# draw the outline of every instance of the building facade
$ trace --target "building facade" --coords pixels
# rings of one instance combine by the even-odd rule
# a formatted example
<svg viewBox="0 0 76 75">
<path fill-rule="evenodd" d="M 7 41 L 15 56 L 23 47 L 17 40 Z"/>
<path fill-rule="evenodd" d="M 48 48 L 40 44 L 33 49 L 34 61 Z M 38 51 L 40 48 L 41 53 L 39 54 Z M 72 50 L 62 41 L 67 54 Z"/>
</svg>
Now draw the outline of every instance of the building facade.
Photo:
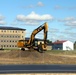
<svg viewBox="0 0 76 75">
<path fill-rule="evenodd" d="M 52 49 L 55 50 L 74 50 L 74 46 L 72 42 L 70 41 L 65 40 L 63 41 L 57 41 L 53 42 Z"/>
<path fill-rule="evenodd" d="M 63 50 L 74 50 L 74 45 L 71 41 L 67 41 L 63 43 Z"/>
<path fill-rule="evenodd" d="M 11 49 L 9 48 L 13 49 L 11 48 L 17 48 L 17 44 L 18 40 L 26 38 L 25 37 L 25 31 L 26 29 L 19 28 L 13 27 L 0 27 L 0 48 L 7 49 Z"/>
</svg>

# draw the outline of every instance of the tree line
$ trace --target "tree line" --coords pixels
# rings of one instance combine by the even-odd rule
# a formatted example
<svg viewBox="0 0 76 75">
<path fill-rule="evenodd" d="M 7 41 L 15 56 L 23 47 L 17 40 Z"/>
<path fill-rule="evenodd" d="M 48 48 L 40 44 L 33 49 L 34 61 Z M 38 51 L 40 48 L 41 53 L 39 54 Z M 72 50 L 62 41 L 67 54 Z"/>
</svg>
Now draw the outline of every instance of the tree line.
<svg viewBox="0 0 76 75">
<path fill-rule="evenodd" d="M 76 40 L 74 43 L 74 49 L 76 49 Z"/>
</svg>

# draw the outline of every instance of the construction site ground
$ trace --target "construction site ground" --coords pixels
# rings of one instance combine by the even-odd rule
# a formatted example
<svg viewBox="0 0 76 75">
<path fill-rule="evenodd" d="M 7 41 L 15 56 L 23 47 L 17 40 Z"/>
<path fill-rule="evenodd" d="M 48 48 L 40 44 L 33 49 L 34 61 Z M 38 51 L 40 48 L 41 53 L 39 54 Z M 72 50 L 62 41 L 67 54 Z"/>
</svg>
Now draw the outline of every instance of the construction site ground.
<svg viewBox="0 0 76 75">
<path fill-rule="evenodd" d="M 34 50 L 33 52 L 33 50 L 29 51 L 14 50 L 0 50 L 0 64 L 76 64 L 76 51 L 50 51 L 52 50 L 48 51 L 43 52 L 45 53 L 40 53 Z"/>
</svg>

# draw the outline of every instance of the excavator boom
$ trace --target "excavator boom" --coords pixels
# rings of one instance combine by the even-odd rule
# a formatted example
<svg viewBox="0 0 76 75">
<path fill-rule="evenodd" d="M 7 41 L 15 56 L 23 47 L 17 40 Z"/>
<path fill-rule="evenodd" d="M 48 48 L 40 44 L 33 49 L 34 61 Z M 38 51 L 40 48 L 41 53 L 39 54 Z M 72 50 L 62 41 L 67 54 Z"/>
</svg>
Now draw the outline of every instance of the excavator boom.
<svg viewBox="0 0 76 75">
<path fill-rule="evenodd" d="M 28 43 L 27 44 L 31 46 L 33 45 L 36 34 L 43 30 L 44 30 L 44 42 L 46 45 L 47 35 L 48 29 L 48 25 L 49 24 L 45 23 L 44 24 L 35 29 L 32 33 Z"/>
<path fill-rule="evenodd" d="M 48 25 L 46 21 L 45 23 L 34 30 L 31 35 L 29 40 L 28 41 L 27 43 L 26 40 L 26 39 L 22 41 L 23 40 L 19 40 L 17 44 L 17 46 L 23 49 L 26 48 L 33 48 L 33 47 L 35 43 L 35 38 L 36 34 L 43 30 L 45 31 L 43 31 L 44 33 L 44 37 L 43 41 L 44 39 L 44 44 L 42 45 L 43 44 L 38 45 L 38 50 L 41 46 L 41 49 L 46 49 L 47 42 L 46 44 L 47 39 L 48 27 Z"/>
</svg>

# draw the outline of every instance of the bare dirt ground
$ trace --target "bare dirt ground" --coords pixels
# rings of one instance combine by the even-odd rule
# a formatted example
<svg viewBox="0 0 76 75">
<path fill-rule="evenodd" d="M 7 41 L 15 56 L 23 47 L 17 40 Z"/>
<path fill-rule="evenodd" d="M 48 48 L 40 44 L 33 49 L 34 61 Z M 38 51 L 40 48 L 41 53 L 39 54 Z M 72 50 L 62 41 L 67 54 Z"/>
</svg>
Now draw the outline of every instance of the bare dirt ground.
<svg viewBox="0 0 76 75">
<path fill-rule="evenodd" d="M 50 52 L 48 52 L 40 53 L 36 51 L 30 51 L 32 52 L 28 51 L 14 50 L 7 50 L 9 51 L 5 50 L 4 51 L 0 51 L 0 64 L 76 64 L 76 55 L 72 55 L 58 54 L 53 54 Z"/>
</svg>

